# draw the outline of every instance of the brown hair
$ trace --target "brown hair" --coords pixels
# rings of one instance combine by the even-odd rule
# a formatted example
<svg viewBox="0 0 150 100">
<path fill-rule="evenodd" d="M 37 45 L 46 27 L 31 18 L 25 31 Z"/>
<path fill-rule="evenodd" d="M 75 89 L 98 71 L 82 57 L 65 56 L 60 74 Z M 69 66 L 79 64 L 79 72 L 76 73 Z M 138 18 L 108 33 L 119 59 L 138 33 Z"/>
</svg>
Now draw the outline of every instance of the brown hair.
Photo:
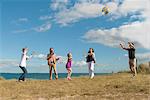
<svg viewBox="0 0 150 100">
<path fill-rule="evenodd" d="M 93 54 L 94 53 L 94 49 L 92 48 L 89 48 L 88 54 L 89 52 L 90 54 L 90 49 L 92 49 Z"/>
<path fill-rule="evenodd" d="M 24 52 L 26 49 L 27 48 L 22 48 L 22 52 Z"/>
</svg>

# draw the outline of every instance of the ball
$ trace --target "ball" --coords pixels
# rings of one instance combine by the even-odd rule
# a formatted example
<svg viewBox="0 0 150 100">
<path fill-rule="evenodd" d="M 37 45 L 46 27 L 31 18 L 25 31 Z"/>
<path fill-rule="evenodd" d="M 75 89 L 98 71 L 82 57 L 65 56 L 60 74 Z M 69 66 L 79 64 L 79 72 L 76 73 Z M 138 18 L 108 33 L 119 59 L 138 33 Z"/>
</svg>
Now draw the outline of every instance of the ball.
<svg viewBox="0 0 150 100">
<path fill-rule="evenodd" d="M 109 8 L 105 6 L 105 7 L 102 8 L 102 13 L 106 15 L 109 13 Z"/>
</svg>

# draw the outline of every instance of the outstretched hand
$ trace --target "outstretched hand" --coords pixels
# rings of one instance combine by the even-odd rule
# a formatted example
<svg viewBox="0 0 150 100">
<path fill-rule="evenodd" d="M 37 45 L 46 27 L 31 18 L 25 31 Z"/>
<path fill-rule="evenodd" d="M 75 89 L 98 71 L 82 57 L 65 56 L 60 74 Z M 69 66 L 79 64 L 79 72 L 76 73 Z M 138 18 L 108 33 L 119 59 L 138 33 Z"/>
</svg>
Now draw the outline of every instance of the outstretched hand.
<svg viewBox="0 0 150 100">
<path fill-rule="evenodd" d="M 123 46 L 122 42 L 121 44 L 120 42 L 120 46 Z"/>
<path fill-rule="evenodd" d="M 120 44 L 121 48 L 123 48 L 123 44 L 121 42 Z"/>
</svg>

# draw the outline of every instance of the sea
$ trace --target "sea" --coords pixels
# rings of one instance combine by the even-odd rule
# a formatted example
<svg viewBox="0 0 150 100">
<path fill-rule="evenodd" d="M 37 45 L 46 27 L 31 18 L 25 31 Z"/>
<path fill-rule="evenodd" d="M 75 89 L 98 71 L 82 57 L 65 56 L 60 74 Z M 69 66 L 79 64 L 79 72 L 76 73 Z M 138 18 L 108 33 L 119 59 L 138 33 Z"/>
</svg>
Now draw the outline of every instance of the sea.
<svg viewBox="0 0 150 100">
<path fill-rule="evenodd" d="M 28 79 L 32 79 L 35 80 L 33 79 L 38 80 L 48 80 L 49 78 L 49 73 L 28 73 L 26 77 Z M 8 80 L 11 79 L 18 79 L 19 77 L 22 73 L 0 73 L 0 77 L 4 77 L 3 78 Z M 88 75 L 88 73 L 72 73 L 72 77 L 89 76 Z M 58 76 L 60 78 L 66 78 L 67 77 L 67 73 L 59 73 Z M 113 73 L 111 73 L 95 73 L 95 75 L 109 75 Z M 54 76 L 55 76 L 53 73 L 53 78 L 54 80 Z"/>
</svg>

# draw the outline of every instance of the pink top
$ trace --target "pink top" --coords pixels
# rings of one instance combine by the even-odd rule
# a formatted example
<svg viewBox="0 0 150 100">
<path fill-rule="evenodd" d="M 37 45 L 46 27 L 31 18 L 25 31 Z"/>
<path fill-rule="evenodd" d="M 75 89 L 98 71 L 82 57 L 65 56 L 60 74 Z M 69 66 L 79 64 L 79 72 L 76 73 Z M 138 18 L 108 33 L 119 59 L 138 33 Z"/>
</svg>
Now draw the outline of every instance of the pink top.
<svg viewBox="0 0 150 100">
<path fill-rule="evenodd" d="M 68 59 L 66 66 L 66 68 L 71 68 L 72 64 L 72 59 Z"/>
</svg>

